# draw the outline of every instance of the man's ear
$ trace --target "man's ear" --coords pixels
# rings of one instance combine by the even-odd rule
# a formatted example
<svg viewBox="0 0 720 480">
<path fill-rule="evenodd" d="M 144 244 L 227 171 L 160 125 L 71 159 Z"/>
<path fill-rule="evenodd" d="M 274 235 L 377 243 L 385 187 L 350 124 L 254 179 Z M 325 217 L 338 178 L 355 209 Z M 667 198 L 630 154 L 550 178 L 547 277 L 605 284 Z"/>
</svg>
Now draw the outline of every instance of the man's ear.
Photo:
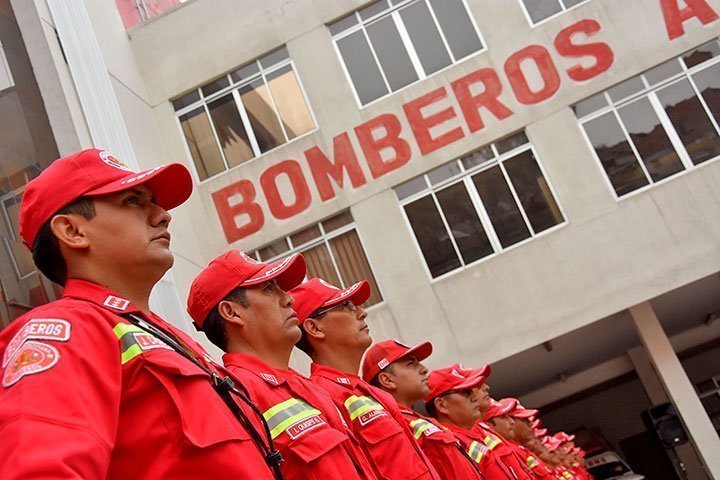
<svg viewBox="0 0 720 480">
<path fill-rule="evenodd" d="M 312 318 L 307 318 L 303 323 L 301 327 L 305 332 L 306 335 L 315 339 L 325 339 L 325 334 L 323 330 L 322 322 L 316 319 Z"/>
<path fill-rule="evenodd" d="M 218 305 L 218 311 L 221 317 L 227 322 L 237 326 L 244 327 L 247 323 L 246 309 L 239 304 L 233 301 L 223 300 Z"/>
<path fill-rule="evenodd" d="M 437 412 L 441 413 L 446 416 L 449 416 L 449 411 L 446 406 L 446 398 L 444 397 L 438 397 L 432 400 L 435 406 Z"/>
<path fill-rule="evenodd" d="M 85 249 L 89 248 L 90 243 L 88 238 L 85 233 L 85 226 L 88 221 L 82 215 L 74 214 L 60 214 L 53 217 L 50 221 L 50 227 L 53 234 L 57 239 L 60 246 L 72 249 Z"/>
<path fill-rule="evenodd" d="M 393 375 L 386 372 L 380 372 L 377 378 L 379 384 L 383 389 L 393 391 L 397 389 L 397 385 Z"/>
</svg>

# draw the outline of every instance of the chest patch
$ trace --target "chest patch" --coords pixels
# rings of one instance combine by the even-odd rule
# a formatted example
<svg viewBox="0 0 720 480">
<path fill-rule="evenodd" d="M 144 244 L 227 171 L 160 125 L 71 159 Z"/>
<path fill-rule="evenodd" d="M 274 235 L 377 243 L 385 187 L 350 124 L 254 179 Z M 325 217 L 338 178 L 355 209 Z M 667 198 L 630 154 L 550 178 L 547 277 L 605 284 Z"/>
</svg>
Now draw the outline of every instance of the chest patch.
<svg viewBox="0 0 720 480">
<path fill-rule="evenodd" d="M 39 373 L 48 370 L 57 364 L 60 357 L 58 350 L 54 346 L 32 340 L 28 340 L 20 347 L 10 359 L 2 377 L 2 386 L 6 388 L 12 386 L 25 376 Z"/>
<path fill-rule="evenodd" d="M 384 410 L 370 410 L 370 411 L 363 413 L 358 416 L 358 420 L 361 425 L 365 426 L 378 418 L 388 416 Z"/>
<path fill-rule="evenodd" d="M 3 368 L 7 366 L 10 360 L 25 342 L 30 339 L 47 340 L 51 340 L 64 342 L 70 339 L 71 326 L 68 321 L 61 319 L 32 319 L 25 324 L 15 335 L 9 343 L 4 353 L 2 363 Z"/>
<path fill-rule="evenodd" d="M 299 421 L 289 426 L 286 430 L 286 432 L 291 439 L 294 440 L 299 437 L 311 430 L 319 427 L 325 424 L 325 421 L 318 415 L 315 415 Z"/>
</svg>

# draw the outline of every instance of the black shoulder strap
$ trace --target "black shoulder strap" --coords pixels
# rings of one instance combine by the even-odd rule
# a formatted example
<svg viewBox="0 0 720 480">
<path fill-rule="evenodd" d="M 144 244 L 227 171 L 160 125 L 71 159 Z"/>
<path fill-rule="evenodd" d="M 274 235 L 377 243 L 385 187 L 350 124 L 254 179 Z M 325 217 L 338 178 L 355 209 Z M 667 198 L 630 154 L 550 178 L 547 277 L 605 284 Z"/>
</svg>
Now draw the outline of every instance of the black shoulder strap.
<svg viewBox="0 0 720 480">
<path fill-rule="evenodd" d="M 159 339 L 179 354 L 208 374 L 209 378 L 214 389 L 240 423 L 248 432 L 277 480 L 283 480 L 283 475 L 280 469 L 280 464 L 283 460 L 279 451 L 274 448 L 272 436 L 268 425 L 261 412 L 244 393 L 238 390 L 234 381 L 228 376 L 222 377 L 202 363 L 191 349 L 184 345 L 180 339 L 134 314 L 121 315 L 132 324 Z M 233 395 L 249 406 L 258 417 L 264 427 L 266 442 L 262 440 L 262 435 L 256 430 L 247 416 L 234 400 Z"/>
</svg>

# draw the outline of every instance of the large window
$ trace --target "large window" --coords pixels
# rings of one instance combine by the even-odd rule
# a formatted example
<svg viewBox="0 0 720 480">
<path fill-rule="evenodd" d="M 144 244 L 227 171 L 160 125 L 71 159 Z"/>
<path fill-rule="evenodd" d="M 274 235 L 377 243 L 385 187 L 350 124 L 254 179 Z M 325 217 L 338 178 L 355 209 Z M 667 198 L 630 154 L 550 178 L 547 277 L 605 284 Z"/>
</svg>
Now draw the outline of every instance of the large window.
<svg viewBox="0 0 720 480">
<path fill-rule="evenodd" d="M 574 107 L 575 113 L 617 198 L 720 157 L 720 43 L 716 39 L 680 57 L 671 60 L 585 100 Z"/>
<path fill-rule="evenodd" d="M 524 133 L 521 132 L 484 147 L 464 157 L 446 164 L 396 187 L 395 191 L 404 211 L 432 277 L 437 277 L 470 264 L 527 240 L 565 221 L 563 214 L 546 179 L 533 148 Z"/>
<path fill-rule="evenodd" d="M 356 94 L 359 103 L 363 105 L 424 78 L 470 55 L 483 49 L 483 43 L 463 0 L 380 0 L 330 25 L 329 29 Z"/>
<path fill-rule="evenodd" d="M 533 25 L 553 16 L 565 11 L 579 4 L 586 2 L 588 0 L 521 0 L 521 3 L 528 17 Z"/>
<path fill-rule="evenodd" d="M 265 153 L 315 128 L 315 123 L 287 50 L 283 47 L 187 94 L 173 102 L 180 127 L 199 179 L 203 180 Z"/>
<path fill-rule="evenodd" d="M 294 234 L 280 239 L 254 252 L 255 258 L 264 262 L 274 261 L 294 253 L 302 253 L 307 261 L 307 278 L 321 278 L 337 286 L 345 288 L 362 280 L 366 280 L 370 283 L 372 292 L 366 306 L 377 304 L 383 300 L 350 212 L 346 211 Z"/>
</svg>

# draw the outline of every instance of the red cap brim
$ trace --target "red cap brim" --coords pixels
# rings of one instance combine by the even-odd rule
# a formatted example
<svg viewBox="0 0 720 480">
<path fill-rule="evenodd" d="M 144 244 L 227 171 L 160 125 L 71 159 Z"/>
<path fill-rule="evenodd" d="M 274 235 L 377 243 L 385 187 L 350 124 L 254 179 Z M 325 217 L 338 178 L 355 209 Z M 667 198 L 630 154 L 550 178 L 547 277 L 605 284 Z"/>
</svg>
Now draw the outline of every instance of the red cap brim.
<svg viewBox="0 0 720 480">
<path fill-rule="evenodd" d="M 365 279 L 352 285 L 346 289 L 338 291 L 337 294 L 325 302 L 322 306 L 325 307 L 330 307 L 344 302 L 350 300 L 356 305 L 362 305 L 368 300 L 371 294 L 371 289 L 370 285 Z"/>
<path fill-rule="evenodd" d="M 295 254 L 285 259 L 269 264 L 238 286 L 251 286 L 275 279 L 280 287 L 286 292 L 297 286 L 304 280 L 306 273 L 306 263 L 304 257 L 300 254 Z"/>
<path fill-rule="evenodd" d="M 521 408 L 516 408 L 510 415 L 515 418 L 531 419 L 539 413 L 538 410 Z"/>
<path fill-rule="evenodd" d="M 133 172 L 125 177 L 85 193 L 86 196 L 94 196 L 124 191 L 138 185 L 146 185 L 152 192 L 156 203 L 167 211 L 174 208 L 186 201 L 192 193 L 193 187 L 192 177 L 184 165 L 177 163 L 173 163 L 137 173 Z"/>
<path fill-rule="evenodd" d="M 486 377 L 479 373 L 474 373 L 467 377 L 465 381 L 453 387 L 453 390 L 463 390 L 473 388 L 481 385 L 485 383 Z"/>
<path fill-rule="evenodd" d="M 418 361 L 422 361 L 428 358 L 432 354 L 433 348 L 431 343 L 426 341 L 419 344 L 413 347 L 408 350 L 400 357 L 396 361 L 403 358 L 414 357 Z"/>
</svg>

